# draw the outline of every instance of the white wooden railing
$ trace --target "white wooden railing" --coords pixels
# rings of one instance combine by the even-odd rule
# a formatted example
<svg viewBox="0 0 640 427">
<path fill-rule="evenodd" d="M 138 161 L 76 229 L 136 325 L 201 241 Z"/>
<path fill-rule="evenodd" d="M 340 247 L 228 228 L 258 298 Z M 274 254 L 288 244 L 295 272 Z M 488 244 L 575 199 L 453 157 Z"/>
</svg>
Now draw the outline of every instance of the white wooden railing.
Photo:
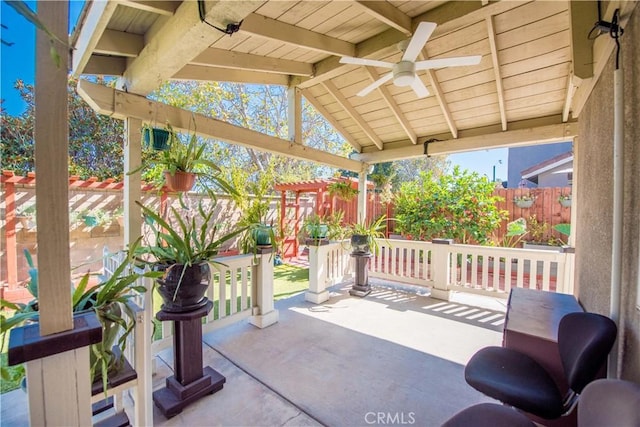
<svg viewBox="0 0 640 427">
<path fill-rule="evenodd" d="M 352 277 L 353 273 L 350 254 L 351 250 L 349 241 L 333 242 L 323 245 L 309 245 L 309 289 L 305 295 L 305 300 L 318 304 L 329 299 L 329 295 L 326 289 L 328 287 L 345 281 Z"/>
<path fill-rule="evenodd" d="M 507 298 L 511 287 L 518 287 L 565 293 L 572 293 L 572 270 L 573 254 L 567 250 L 553 251 L 454 244 L 447 240 L 427 242 L 404 240 L 378 239 L 379 250 L 369 263 L 369 277 L 379 278 L 431 288 L 431 296 L 447 300 L 451 290 L 496 296 Z M 352 273 L 347 245 L 343 243 L 333 243 L 314 250 L 310 247 L 309 259 L 310 263 L 310 286 L 308 294 L 326 296 L 326 288 L 349 277 L 328 274 L 335 270 Z M 343 252 L 336 262 L 326 255 L 334 250 Z M 306 298 L 310 301 L 315 302 L 314 298 Z M 348 259 L 348 268 L 344 263 Z"/>
</svg>

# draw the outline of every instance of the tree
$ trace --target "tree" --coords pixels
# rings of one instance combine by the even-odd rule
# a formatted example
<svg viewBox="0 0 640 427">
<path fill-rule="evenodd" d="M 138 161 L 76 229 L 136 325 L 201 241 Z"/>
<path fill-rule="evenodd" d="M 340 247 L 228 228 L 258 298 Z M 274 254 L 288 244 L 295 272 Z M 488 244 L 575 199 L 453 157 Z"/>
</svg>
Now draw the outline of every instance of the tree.
<svg viewBox="0 0 640 427">
<path fill-rule="evenodd" d="M 394 215 L 397 220 L 396 229 L 408 237 L 423 240 L 431 240 L 435 238 L 451 238 L 460 243 L 484 243 L 488 241 L 491 234 L 506 217 L 506 212 L 497 210 L 495 203 L 501 198 L 493 195 L 495 184 L 490 182 L 488 178 L 467 170 L 461 171 L 457 165 L 450 174 L 444 174 L 437 177 L 431 172 L 422 172 L 418 179 L 401 184 L 400 189 L 396 194 Z"/>
</svg>

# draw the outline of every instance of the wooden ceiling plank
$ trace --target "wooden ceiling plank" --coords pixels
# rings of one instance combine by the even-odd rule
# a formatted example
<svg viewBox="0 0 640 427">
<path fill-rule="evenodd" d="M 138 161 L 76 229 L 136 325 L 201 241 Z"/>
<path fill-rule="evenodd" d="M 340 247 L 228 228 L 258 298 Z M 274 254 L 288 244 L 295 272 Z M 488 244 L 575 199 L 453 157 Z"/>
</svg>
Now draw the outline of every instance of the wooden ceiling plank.
<svg viewBox="0 0 640 427">
<path fill-rule="evenodd" d="M 488 37 L 490 46 L 494 72 L 495 73 L 496 89 L 500 111 L 501 122 L 503 131 L 507 131 L 507 120 L 505 104 L 504 91 L 500 69 L 500 63 L 498 59 L 498 51 L 496 43 L 496 32 L 494 22 L 494 18 L 491 16 L 486 18 Z"/>
<path fill-rule="evenodd" d="M 302 96 L 333 126 L 336 131 L 340 133 L 343 137 L 356 151 L 361 152 L 362 147 L 355 139 L 340 123 L 336 118 L 334 114 L 330 113 L 323 105 L 323 103 L 319 102 L 309 89 L 303 89 L 301 92 Z"/>
<path fill-rule="evenodd" d="M 370 15 L 389 26 L 401 32 L 410 37 L 412 36 L 412 21 L 410 17 L 386 1 L 366 1 L 360 0 L 355 3 L 360 6 Z"/>
<path fill-rule="evenodd" d="M 166 1 L 154 0 L 150 1 L 136 0 L 117 0 L 117 2 L 129 7 L 136 9 L 154 13 L 166 16 L 172 16 L 175 12 L 178 2 L 172 1 Z"/>
<path fill-rule="evenodd" d="M 240 31 L 252 34 L 253 35 L 281 41 L 287 43 L 333 55 L 344 56 L 355 56 L 355 45 L 348 42 L 288 24 L 253 13 L 252 13 L 242 21 Z"/>
<path fill-rule="evenodd" d="M 566 90 L 565 101 L 563 108 L 562 117 L 563 122 L 568 121 L 571 109 L 571 107 L 576 88 L 574 84 L 574 79 L 573 75 L 569 75 L 567 78 Z"/>
<path fill-rule="evenodd" d="M 72 51 L 72 73 L 76 78 L 82 74 L 87 63 L 90 59 L 94 50 L 100 39 L 117 7 L 117 3 L 113 2 L 92 2 L 90 6 Z"/>
<path fill-rule="evenodd" d="M 159 20 L 148 30 L 153 36 L 148 39 L 146 44 L 139 56 L 131 61 L 123 77 L 118 83 L 118 87 L 126 87 L 129 92 L 145 95 L 157 88 L 162 82 L 172 77 L 178 72 L 192 59 L 210 46 L 217 40 L 225 35 L 213 28 L 209 24 L 224 28 L 231 22 L 239 22 L 265 2 L 261 1 L 242 0 L 244 1 L 205 3 L 207 7 L 204 18 L 206 23 L 200 19 L 197 2 L 187 1 L 181 3 L 174 15 L 164 20 Z"/>
<path fill-rule="evenodd" d="M 428 144 L 428 155 L 447 155 L 478 150 L 549 143 L 564 142 L 576 136 L 578 131 L 577 122 L 564 123 L 538 126 L 529 128 L 504 131 L 490 127 L 494 132 L 468 137 L 462 136 L 457 139 L 436 141 Z M 420 145 L 412 145 L 407 142 L 405 146 L 397 148 L 363 153 L 353 155 L 352 158 L 371 164 L 424 156 L 424 147 Z"/>
<path fill-rule="evenodd" d="M 569 7 L 572 55 L 573 59 L 573 74 L 580 79 L 585 79 L 593 76 L 593 48 L 594 40 L 585 36 L 592 28 L 594 24 L 598 19 L 597 12 L 597 1 L 585 1 L 573 2 L 569 1 Z"/>
<path fill-rule="evenodd" d="M 129 57 L 136 57 L 144 47 L 144 37 L 140 35 L 107 29 L 106 29 L 102 35 L 95 48 L 94 53 L 105 55 L 109 55 Z"/>
<path fill-rule="evenodd" d="M 322 83 L 325 88 L 336 100 L 341 106 L 358 125 L 377 147 L 381 150 L 383 149 L 383 144 L 381 140 L 366 122 L 362 119 L 360 115 L 355 109 L 341 93 L 337 87 L 330 81 L 326 81 Z"/>
<path fill-rule="evenodd" d="M 293 75 L 309 76 L 313 74 L 313 68 L 311 64 L 300 62 L 273 58 L 212 48 L 208 48 L 189 63 L 196 65 L 214 66 L 226 68 L 282 74 Z"/>
<path fill-rule="evenodd" d="M 137 118 L 147 123 L 158 122 L 162 123 L 169 122 L 176 131 L 191 132 L 196 128 L 198 135 L 248 147 L 261 151 L 265 151 L 357 172 L 361 172 L 365 166 L 361 162 L 339 156 L 306 146 L 292 143 L 286 140 L 234 125 L 196 113 L 151 100 L 139 95 L 128 93 L 104 86 L 91 83 L 82 79 L 78 84 L 78 93 L 95 111 L 123 120 L 128 117 Z"/>
<path fill-rule="evenodd" d="M 228 69 L 216 67 L 209 67 L 197 65 L 186 65 L 170 79 L 175 80 L 219 81 L 226 82 L 253 84 L 260 84 L 288 86 L 289 78 L 287 75 L 254 71 Z"/>
</svg>

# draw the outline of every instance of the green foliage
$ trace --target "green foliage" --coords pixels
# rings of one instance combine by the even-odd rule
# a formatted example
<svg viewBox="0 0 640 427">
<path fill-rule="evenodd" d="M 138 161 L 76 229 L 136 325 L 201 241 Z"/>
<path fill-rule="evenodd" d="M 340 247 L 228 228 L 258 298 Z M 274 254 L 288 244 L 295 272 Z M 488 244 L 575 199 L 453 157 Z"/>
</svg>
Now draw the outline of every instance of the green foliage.
<svg viewBox="0 0 640 427">
<path fill-rule="evenodd" d="M 382 215 L 372 222 L 364 221 L 359 222 L 350 226 L 349 231 L 351 235 L 367 236 L 369 242 L 369 246 L 375 254 L 378 249 L 378 245 L 375 239 L 384 238 L 385 236 L 384 231 L 386 227 L 386 215 Z"/>
<path fill-rule="evenodd" d="M 332 183 L 327 186 L 328 191 L 331 196 L 335 196 L 345 201 L 351 201 L 359 193 L 358 189 L 353 187 L 351 180 L 345 180 L 343 181 L 337 181 Z"/>
<path fill-rule="evenodd" d="M 397 220 L 396 229 L 404 235 L 410 238 L 429 241 L 435 238 L 449 238 L 461 243 L 486 243 L 492 233 L 506 217 L 506 212 L 497 210 L 495 204 L 500 198 L 493 195 L 495 184 L 474 172 L 462 171 L 456 165 L 451 174 L 435 177 L 433 172 L 421 173 L 418 179 L 401 185 L 396 197 L 396 205 L 395 216 Z"/>
<path fill-rule="evenodd" d="M 507 232 L 504 236 L 500 246 L 507 247 L 517 247 L 520 242 L 524 236 L 527 232 L 527 224 L 525 218 L 519 218 L 507 224 Z"/>
<path fill-rule="evenodd" d="M 554 226 L 554 229 L 562 234 L 568 237 L 571 233 L 571 224 L 566 223 L 562 223 Z"/>
</svg>

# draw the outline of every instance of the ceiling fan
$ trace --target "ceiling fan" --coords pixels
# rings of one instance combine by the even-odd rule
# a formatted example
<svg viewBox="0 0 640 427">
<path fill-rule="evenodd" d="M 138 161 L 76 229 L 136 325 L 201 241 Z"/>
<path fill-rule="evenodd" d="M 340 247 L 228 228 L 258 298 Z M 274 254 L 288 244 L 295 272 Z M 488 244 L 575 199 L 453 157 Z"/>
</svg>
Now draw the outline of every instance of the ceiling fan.
<svg viewBox="0 0 640 427">
<path fill-rule="evenodd" d="M 420 99 L 429 95 L 429 91 L 416 73 L 418 71 L 436 68 L 471 65 L 477 65 L 481 60 L 481 55 L 433 59 L 421 61 L 415 61 L 424 46 L 435 29 L 437 24 L 430 22 L 421 22 L 407 45 L 400 62 L 393 63 L 363 58 L 349 57 L 341 57 L 340 63 L 346 64 L 372 66 L 393 69 L 390 73 L 384 75 L 357 93 L 358 96 L 365 96 L 392 78 L 394 85 L 401 87 L 410 86 Z"/>
</svg>

